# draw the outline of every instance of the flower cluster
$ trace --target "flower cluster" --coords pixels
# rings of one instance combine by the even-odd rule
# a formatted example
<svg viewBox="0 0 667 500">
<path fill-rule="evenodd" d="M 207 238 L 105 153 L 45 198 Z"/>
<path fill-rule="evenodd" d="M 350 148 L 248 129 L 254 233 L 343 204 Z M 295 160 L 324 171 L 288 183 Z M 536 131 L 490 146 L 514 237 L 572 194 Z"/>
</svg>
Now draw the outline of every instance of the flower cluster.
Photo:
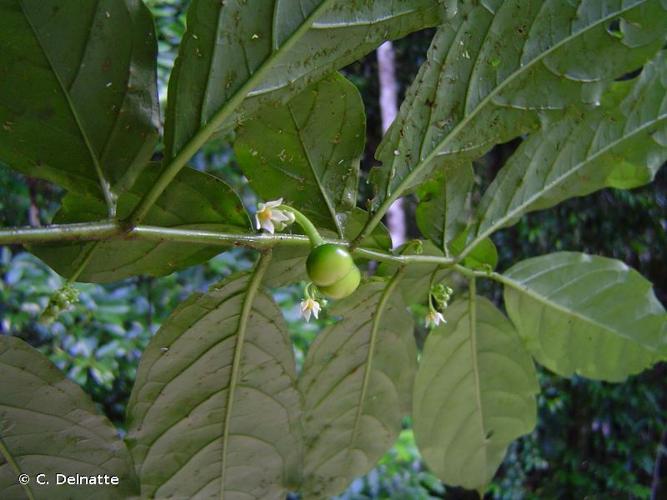
<svg viewBox="0 0 667 500">
<path fill-rule="evenodd" d="M 78 301 L 79 295 L 79 291 L 68 280 L 62 287 L 52 294 L 46 307 L 40 318 L 40 322 L 44 324 L 49 324 L 56 320 L 61 313 L 69 309 Z"/>
<path fill-rule="evenodd" d="M 445 324 L 447 323 L 441 311 L 447 308 L 453 292 L 451 288 L 441 283 L 432 286 L 429 295 L 429 310 L 425 318 L 425 325 L 427 328 L 438 327 L 441 323 Z"/>
</svg>

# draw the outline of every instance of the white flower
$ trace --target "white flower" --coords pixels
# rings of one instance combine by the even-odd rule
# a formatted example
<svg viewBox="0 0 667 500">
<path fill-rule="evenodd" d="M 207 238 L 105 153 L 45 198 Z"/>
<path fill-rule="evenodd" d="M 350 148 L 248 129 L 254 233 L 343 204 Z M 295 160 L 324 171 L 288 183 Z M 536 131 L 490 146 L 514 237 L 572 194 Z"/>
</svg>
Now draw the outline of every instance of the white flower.
<svg viewBox="0 0 667 500">
<path fill-rule="evenodd" d="M 300 307 L 302 315 L 308 323 L 310 321 L 311 313 L 317 320 L 321 307 L 319 302 L 309 297 L 302 301 Z"/>
<path fill-rule="evenodd" d="M 283 199 L 281 198 L 276 200 L 263 203 L 259 203 L 255 217 L 257 230 L 263 229 L 272 234 L 276 231 L 280 231 L 295 221 L 295 217 L 293 213 L 287 210 L 276 208 L 283 204 Z"/>
<path fill-rule="evenodd" d="M 427 314 L 425 319 L 425 323 L 426 327 L 436 327 L 440 325 L 440 323 L 446 324 L 447 322 L 444 317 L 441 313 L 431 308 Z"/>
</svg>

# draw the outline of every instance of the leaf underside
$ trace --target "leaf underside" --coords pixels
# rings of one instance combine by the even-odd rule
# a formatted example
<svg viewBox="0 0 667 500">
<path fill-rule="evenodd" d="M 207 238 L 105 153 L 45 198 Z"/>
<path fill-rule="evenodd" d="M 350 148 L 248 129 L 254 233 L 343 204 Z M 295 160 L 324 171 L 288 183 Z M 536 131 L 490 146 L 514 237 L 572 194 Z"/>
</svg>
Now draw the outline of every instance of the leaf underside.
<svg viewBox="0 0 667 500">
<path fill-rule="evenodd" d="M 583 196 L 606 187 L 634 188 L 651 181 L 658 170 L 667 159 L 667 69 L 664 52 L 645 66 L 635 82 L 620 82 L 612 89 L 608 108 L 590 111 L 583 115 L 569 116 L 548 126 L 544 130 L 525 141 L 508 161 L 485 193 L 479 205 L 477 234 L 483 237 L 503 227 L 510 225 L 527 212 L 548 208 L 574 196 Z M 616 95 L 622 97 L 619 102 L 611 101 Z"/>
<path fill-rule="evenodd" d="M 340 321 L 320 334 L 309 350 L 299 384 L 304 400 L 303 420 L 305 455 L 302 493 L 308 498 L 320 498 L 336 494 L 344 490 L 353 479 L 368 472 L 395 441 L 401 428 L 401 419 L 409 410 L 413 380 L 417 360 L 412 320 L 400 296 L 395 290 L 396 279 L 388 287 L 383 280 L 362 285 L 353 296 L 336 304 L 331 313 L 343 317 Z"/>
<path fill-rule="evenodd" d="M 474 181 L 474 172 L 471 164 L 465 165 L 452 165 L 425 182 L 418 191 L 419 203 L 416 209 L 416 223 L 422 234 L 427 237 L 442 251 L 449 256 L 450 243 L 465 230 L 468 224 L 470 215 L 470 196 Z"/>
<path fill-rule="evenodd" d="M 117 195 L 129 189 L 150 158 L 158 138 L 159 119 L 156 76 L 156 42 L 152 16 L 143 2 L 136 0 L 102 0 L 95 2 L 74 2 L 63 0 L 6 0 L 0 6 L 0 101 L 0 162 L 31 176 L 47 179 L 74 191 L 104 198 L 105 188 Z"/>
<path fill-rule="evenodd" d="M 510 322 L 486 299 L 477 296 L 473 313 L 468 302 L 462 300 L 454 303 L 444 312 L 448 323 L 433 330 L 427 338 L 414 386 L 413 421 L 415 437 L 421 453 L 430 469 L 447 484 L 472 489 L 482 489 L 489 483 L 503 460 L 508 444 L 518 437 L 531 431 L 536 424 L 537 408 L 535 396 L 539 389 L 533 363 Z"/>
<path fill-rule="evenodd" d="M 194 0 L 188 11 L 188 28 L 183 38 L 170 82 L 165 126 L 166 162 L 170 161 L 201 128 L 219 114 L 224 114 L 223 128 L 229 128 L 249 117 L 264 105 L 285 102 L 311 84 L 373 50 L 385 40 L 399 38 L 413 31 L 438 24 L 442 19 L 445 7 L 431 0 L 411 0 L 399 2 L 388 0 L 369 2 L 362 0 L 260 0 L 213 2 L 206 0 Z M 319 13 L 316 20 L 309 17 Z"/>
<path fill-rule="evenodd" d="M 240 125 L 234 147 L 238 161 L 252 188 L 265 200 L 282 198 L 285 203 L 299 210 L 317 226 L 335 231 L 338 237 L 343 237 L 347 214 L 356 206 L 359 172 L 359 162 L 364 150 L 366 127 L 364 108 L 361 96 L 355 86 L 341 75 L 333 74 L 309 87 L 282 106 L 267 106 L 257 116 Z"/>
<path fill-rule="evenodd" d="M 100 414 L 93 403 L 80 387 L 72 382 L 43 355 L 18 338 L 0 335 L 0 417 L 0 496 L 7 499 L 32 497 L 38 499 L 62 498 L 81 499 L 97 498 L 108 499 L 133 497 L 138 491 L 138 484 L 134 475 L 130 454 L 111 423 Z M 71 475 L 80 474 L 86 476 L 100 475 L 119 476 L 118 486 L 56 485 L 56 473 Z M 44 473 L 50 485 L 35 485 L 36 473 Z M 25 486 L 21 486 L 16 479 L 24 472 L 33 479 Z"/>
<path fill-rule="evenodd" d="M 539 363 L 562 376 L 570 376 L 576 373 L 589 378 L 618 382 L 649 367 L 660 359 L 667 359 L 667 314 L 655 296 L 650 282 L 621 262 L 612 259 L 571 252 L 560 252 L 522 261 L 503 274 L 506 281 L 504 296 L 508 313 L 528 348 Z"/>
<path fill-rule="evenodd" d="M 445 164 L 478 157 L 494 145 L 535 130 L 543 123 L 559 119 L 567 108 L 588 109 L 597 105 L 604 90 L 617 78 L 643 65 L 661 48 L 667 29 L 666 6 L 658 0 L 579 2 L 507 0 L 483 2 L 469 9 L 462 9 L 452 21 L 444 24 L 435 35 L 425 63 L 407 93 L 398 117 L 386 135 L 375 156 L 384 164 L 373 172 L 373 181 L 376 186 L 375 208 L 389 198 L 408 192 L 426 179 L 434 169 Z M 612 29 L 616 23 L 622 36 Z"/>
<path fill-rule="evenodd" d="M 295 362 L 288 335 L 279 309 L 259 287 L 269 259 L 263 256 L 255 271 L 230 277 L 204 294 L 197 294 L 186 301 L 167 320 L 144 353 L 128 408 L 130 446 L 141 482 L 142 497 L 206 498 L 212 496 L 230 498 L 284 498 L 288 487 L 298 482 L 300 451 L 297 421 L 300 411 L 300 399 L 295 384 Z"/>
</svg>

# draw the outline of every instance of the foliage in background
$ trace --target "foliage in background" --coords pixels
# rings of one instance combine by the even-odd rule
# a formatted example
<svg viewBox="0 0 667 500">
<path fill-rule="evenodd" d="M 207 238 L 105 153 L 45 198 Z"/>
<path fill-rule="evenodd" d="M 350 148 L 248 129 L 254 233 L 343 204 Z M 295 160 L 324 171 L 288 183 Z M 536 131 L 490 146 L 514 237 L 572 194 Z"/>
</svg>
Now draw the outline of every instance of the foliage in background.
<svg viewBox="0 0 667 500">
<path fill-rule="evenodd" d="M 664 423 L 661 409 L 667 408 L 664 384 L 664 365 L 660 365 L 620 386 L 575 379 L 568 381 L 541 372 L 540 423 L 536 432 L 514 444 L 491 493 L 498 498 L 561 496 L 567 494 L 579 496 L 619 492 L 645 498 L 648 494 L 656 448 Z M 26 254 L 4 249 L 3 266 L 3 332 L 15 333 L 43 349 L 57 364 L 86 389 L 116 423 L 120 424 L 139 353 L 169 311 L 193 290 L 202 290 L 221 276 L 250 264 L 244 252 L 214 259 L 208 264 L 159 279 L 134 278 L 116 285 L 81 285 L 82 301 L 50 327 L 35 321 L 49 294 L 60 285 L 59 278 Z M 666 212 L 664 168 L 656 184 L 635 192 L 604 191 L 586 199 L 568 201 L 555 210 L 529 215 L 523 222 L 494 236 L 500 255 L 501 270 L 517 260 L 553 250 L 575 249 L 619 258 L 633 265 L 656 284 L 658 296 L 665 302 L 665 238 Z M 423 469 L 409 429 L 405 430 L 396 446 L 366 478 L 355 481 L 343 498 L 427 498 L 461 494 L 447 491 Z M 15 197 L 3 207 L 3 222 L 25 221 L 31 206 L 50 207 L 59 194 L 46 185 L 30 194 L 29 181 L 3 170 L 4 191 Z M 149 2 L 157 15 L 161 46 L 160 77 L 164 83 L 173 58 L 173 49 L 183 31 L 183 6 L 181 2 Z M 276 292 L 298 349 L 299 360 L 316 334 L 317 328 L 297 321 L 298 286 Z M 200 168 L 218 173 L 242 186 L 230 149 L 221 144 L 207 155 L 200 155 L 195 163 Z M 369 129 L 378 133 L 374 75 L 370 58 L 352 66 L 353 79 L 364 92 L 364 101 L 370 105 Z M 497 146 L 476 169 L 478 186 L 488 186 L 487 173 L 492 173 L 513 145 Z M 399 44 L 401 67 L 417 69 L 411 54 L 422 53 L 429 37 L 418 34 Z M 39 215 L 42 222 L 51 219 L 48 211 Z M 255 200 L 249 193 L 244 200 L 249 207 Z M 414 72 L 405 71 L 407 82 Z"/>
</svg>

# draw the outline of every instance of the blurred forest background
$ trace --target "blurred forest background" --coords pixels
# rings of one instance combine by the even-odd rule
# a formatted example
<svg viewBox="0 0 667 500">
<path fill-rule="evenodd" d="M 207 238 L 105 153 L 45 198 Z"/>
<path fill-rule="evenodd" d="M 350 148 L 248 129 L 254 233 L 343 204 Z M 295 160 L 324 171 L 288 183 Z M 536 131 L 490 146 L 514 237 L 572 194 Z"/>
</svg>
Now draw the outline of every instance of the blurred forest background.
<svg viewBox="0 0 667 500">
<path fill-rule="evenodd" d="M 619 385 L 575 379 L 562 379 L 540 369 L 539 424 L 534 432 L 513 444 L 487 498 L 655 498 L 667 499 L 667 436 L 664 429 L 667 418 L 667 367 L 664 363 Z M 0 247 L 0 333 L 19 336 L 41 350 L 85 390 L 123 432 L 125 406 L 132 386 L 139 357 L 149 339 L 173 308 L 194 290 L 202 290 L 230 273 L 250 266 L 253 255 L 241 249 L 231 250 L 202 265 L 161 278 L 140 277 L 109 285 L 80 284 L 80 302 L 48 326 L 38 321 L 50 295 L 62 285 L 62 279 L 20 247 Z M 655 284 L 658 298 L 667 305 L 667 169 L 662 168 L 654 184 L 631 192 L 606 190 L 589 197 L 571 200 L 552 210 L 528 215 L 517 225 L 496 235 L 501 270 L 522 259 L 558 250 L 578 250 L 620 259 L 637 269 Z M 384 498 L 400 499 L 473 498 L 477 495 L 445 487 L 422 464 L 407 420 L 398 442 L 370 474 L 355 481 L 341 497 L 347 499 Z M 51 221 L 63 192 L 49 183 L 16 174 L 0 165 L 0 225 L 44 225 Z M 159 75 L 161 100 L 166 98 L 166 84 L 185 25 L 186 0 L 145 0 L 155 14 L 159 38 Z M 381 139 L 381 131 L 376 54 L 372 54 L 344 71 L 362 93 L 368 113 L 367 152 L 362 165 L 366 171 L 373 164 L 372 153 Z M 196 157 L 193 166 L 222 177 L 238 190 L 247 206 L 253 206 L 256 201 L 235 164 L 234 153 L 225 142 L 210 145 Z M 275 297 L 283 309 L 296 349 L 299 363 L 322 324 L 304 324 L 299 318 L 298 304 L 302 296 L 301 286 L 275 290 Z M 423 60 L 433 32 L 427 30 L 394 43 L 401 97 Z M 497 147 L 476 164 L 478 197 L 519 141 Z M 417 236 L 413 215 L 415 202 L 407 199 L 408 236 Z M 489 285 L 484 291 L 498 301 L 501 291 Z"/>
</svg>

